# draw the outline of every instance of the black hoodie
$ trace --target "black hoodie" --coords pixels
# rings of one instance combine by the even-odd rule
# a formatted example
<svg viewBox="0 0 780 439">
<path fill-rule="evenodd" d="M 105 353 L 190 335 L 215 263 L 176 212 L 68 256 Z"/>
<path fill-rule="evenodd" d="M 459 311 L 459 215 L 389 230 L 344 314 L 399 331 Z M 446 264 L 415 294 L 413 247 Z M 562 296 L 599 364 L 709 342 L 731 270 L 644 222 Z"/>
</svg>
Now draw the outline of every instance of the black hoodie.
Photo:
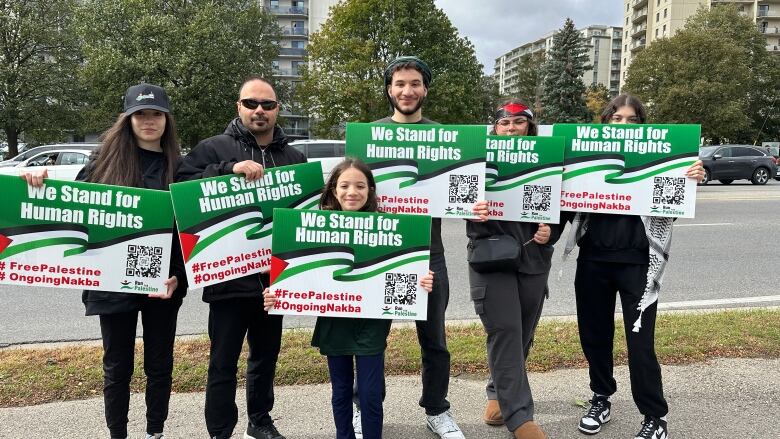
<svg viewBox="0 0 780 439">
<path fill-rule="evenodd" d="M 111 292 L 91 290 L 83 290 L 82 299 L 86 309 L 86 315 L 103 315 L 135 311 L 139 310 L 145 302 L 162 303 L 160 298 L 150 298 L 144 294 Z M 140 148 L 136 148 L 141 164 L 141 188 L 161 190 L 168 190 L 164 180 L 166 161 L 163 153 L 150 151 Z M 169 270 L 169 276 L 177 276 L 178 286 L 174 292 L 170 301 L 180 303 L 187 293 L 187 281 L 181 249 L 174 225 L 172 237 L 172 246 Z M 96 148 L 93 152 L 88 163 L 84 166 L 76 177 L 76 181 L 89 181 L 96 160 L 100 153 L 100 148 Z"/>
<path fill-rule="evenodd" d="M 304 163 L 307 161 L 305 155 L 288 144 L 288 139 L 281 128 L 275 126 L 272 143 L 263 147 L 258 145 L 253 135 L 244 127 L 238 117 L 229 123 L 224 133 L 199 142 L 185 158 L 178 170 L 176 181 L 184 181 L 233 174 L 233 166 L 241 161 L 252 160 L 268 168 Z M 254 274 L 213 285 L 204 288 L 203 297 L 204 302 L 241 297 L 260 297 L 264 288 L 270 284 L 268 273 L 260 275 Z"/>
</svg>

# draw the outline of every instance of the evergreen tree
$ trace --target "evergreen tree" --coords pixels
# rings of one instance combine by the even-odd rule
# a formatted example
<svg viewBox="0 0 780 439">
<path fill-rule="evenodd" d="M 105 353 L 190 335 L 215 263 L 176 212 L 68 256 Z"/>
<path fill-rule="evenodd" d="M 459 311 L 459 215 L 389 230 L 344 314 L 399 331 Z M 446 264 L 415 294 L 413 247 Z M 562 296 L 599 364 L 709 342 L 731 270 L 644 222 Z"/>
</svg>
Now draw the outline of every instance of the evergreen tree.
<svg viewBox="0 0 780 439">
<path fill-rule="evenodd" d="M 563 123 L 590 122 L 591 114 L 586 105 L 585 98 L 586 87 L 581 78 L 585 71 L 590 70 L 591 66 L 587 64 L 588 60 L 586 41 L 575 27 L 573 21 L 567 18 L 563 27 L 553 36 L 553 43 L 542 69 L 543 77 L 543 91 L 541 100 L 543 109 L 542 119 L 548 123 Z"/>
</svg>

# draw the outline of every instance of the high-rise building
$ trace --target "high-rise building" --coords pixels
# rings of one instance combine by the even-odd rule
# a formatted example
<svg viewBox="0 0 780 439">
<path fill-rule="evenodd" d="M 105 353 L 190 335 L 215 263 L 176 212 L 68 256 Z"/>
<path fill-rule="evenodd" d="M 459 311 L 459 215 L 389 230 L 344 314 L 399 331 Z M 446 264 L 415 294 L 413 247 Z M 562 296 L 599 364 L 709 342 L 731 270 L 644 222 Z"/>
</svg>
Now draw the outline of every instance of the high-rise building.
<svg viewBox="0 0 780 439">
<path fill-rule="evenodd" d="M 273 61 L 273 75 L 278 80 L 289 81 L 295 86 L 301 78 L 299 69 L 306 61 L 308 43 L 310 34 L 318 31 L 323 22 L 328 18 L 330 7 L 336 4 L 341 0 L 263 0 L 264 7 L 275 16 L 282 30 L 282 36 L 279 42 L 280 50 L 278 59 Z M 309 137 L 309 118 L 295 102 L 285 102 L 280 114 L 286 120 L 283 128 L 290 139 L 304 139 Z"/>
<path fill-rule="evenodd" d="M 686 20 L 697 11 L 700 6 L 713 7 L 726 4 L 735 4 L 742 15 L 749 17 L 756 22 L 759 31 L 766 35 L 767 41 L 767 50 L 771 53 L 780 54 L 780 0 L 624 0 L 624 24 L 623 53 L 621 62 L 620 83 L 621 89 L 625 82 L 628 68 L 636 54 L 656 40 L 672 36 L 675 32 L 684 27 Z"/>
<path fill-rule="evenodd" d="M 589 62 L 593 69 L 585 72 L 582 77 L 583 81 L 586 85 L 597 84 L 602 84 L 609 89 L 612 94 L 617 94 L 620 74 L 620 53 L 622 45 L 622 28 L 602 25 L 593 25 L 579 30 L 587 42 Z M 494 76 L 499 85 L 499 92 L 507 96 L 517 92 L 516 84 L 521 58 L 527 55 L 541 52 L 547 53 L 553 44 L 554 32 L 550 32 L 538 39 L 524 44 L 496 58 L 494 70 Z"/>
</svg>

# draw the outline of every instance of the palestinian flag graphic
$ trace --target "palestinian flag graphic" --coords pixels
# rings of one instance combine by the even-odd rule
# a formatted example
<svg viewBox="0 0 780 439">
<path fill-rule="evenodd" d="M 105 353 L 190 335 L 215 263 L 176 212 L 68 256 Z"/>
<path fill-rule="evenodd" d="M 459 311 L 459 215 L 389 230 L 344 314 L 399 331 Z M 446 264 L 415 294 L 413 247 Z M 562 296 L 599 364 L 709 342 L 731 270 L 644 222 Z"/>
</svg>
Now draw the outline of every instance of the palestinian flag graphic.
<svg viewBox="0 0 780 439">
<path fill-rule="evenodd" d="M 16 176 L 0 176 L 0 182 L 7 188 L 8 204 L 0 213 L 0 283 L 78 289 L 92 289 L 139 294 L 160 293 L 165 291 L 164 281 L 168 278 L 172 237 L 173 213 L 168 193 L 163 191 L 54 180 L 47 179 L 42 187 L 33 188 Z"/>
<path fill-rule="evenodd" d="M 275 208 L 312 209 L 317 207 L 323 186 L 322 171 L 319 161 L 303 164 L 267 169 L 262 179 L 252 182 L 246 181 L 242 175 L 230 175 L 180 183 L 171 185 L 171 194 L 179 232 L 179 238 L 191 287 L 202 287 L 253 274 L 270 271 L 271 255 L 271 234 Z"/>
<path fill-rule="evenodd" d="M 357 157 L 368 164 L 376 180 L 380 206 L 383 211 L 393 213 L 427 214 L 444 218 L 473 218 L 472 207 L 478 201 L 484 199 L 485 153 L 486 130 L 485 126 L 417 124 L 381 124 L 347 123 L 346 146 L 347 155 Z"/>
<path fill-rule="evenodd" d="M 685 177 L 687 169 L 697 160 L 700 141 L 700 125 L 634 125 L 616 124 L 600 125 L 554 124 L 553 135 L 565 137 L 564 169 L 560 210 L 575 211 L 692 218 L 695 212 L 696 181 Z"/>
<path fill-rule="evenodd" d="M 512 221 L 559 223 L 561 178 L 563 171 L 563 158 L 564 138 L 558 137 L 487 136 L 486 196 L 489 204 L 489 218 Z"/>
<path fill-rule="evenodd" d="M 275 292 L 278 301 L 272 313 L 283 314 L 425 320 L 427 311 L 427 294 L 418 284 L 428 271 L 430 246 L 430 216 L 336 211 L 306 211 L 287 209 L 277 209 L 274 214 L 278 221 L 273 232 L 273 255 L 271 265 L 271 290 Z"/>
</svg>

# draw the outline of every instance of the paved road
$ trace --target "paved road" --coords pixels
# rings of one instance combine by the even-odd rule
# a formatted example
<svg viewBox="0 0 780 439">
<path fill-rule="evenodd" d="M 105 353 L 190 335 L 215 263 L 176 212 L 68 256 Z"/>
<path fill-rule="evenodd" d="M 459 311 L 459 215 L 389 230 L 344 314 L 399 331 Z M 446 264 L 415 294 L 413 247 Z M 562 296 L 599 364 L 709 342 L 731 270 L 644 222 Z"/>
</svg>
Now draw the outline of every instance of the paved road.
<svg viewBox="0 0 780 439">
<path fill-rule="evenodd" d="M 715 183 L 699 188 L 696 218 L 676 221 L 671 261 L 667 270 L 661 305 L 666 306 L 677 303 L 681 307 L 707 307 L 705 300 L 715 301 L 708 306 L 724 306 L 722 299 L 735 299 L 754 305 L 780 305 L 777 287 L 780 276 L 780 224 L 780 182 L 772 180 L 765 187 L 736 182 L 728 186 Z M 0 345 L 22 343 L 100 338 L 97 319 L 84 317 L 79 291 L 0 286 Z M 443 232 L 450 274 L 451 296 L 448 319 L 470 319 L 474 317 L 473 309 L 468 297 L 465 257 L 464 225 L 462 221 L 449 220 L 444 223 Z M 545 315 L 571 315 L 575 313 L 573 287 L 574 261 L 567 263 L 562 278 L 558 278 L 561 243 L 558 244 L 550 281 L 552 296 L 545 306 Z M 200 299 L 200 291 L 191 291 L 181 310 L 178 325 L 179 334 L 205 333 L 208 309 Z M 312 318 L 286 318 L 286 326 L 311 326 Z"/>
<path fill-rule="evenodd" d="M 780 438 L 780 376 L 780 359 L 769 360 L 718 360 L 709 364 L 664 367 L 664 389 L 670 405 L 669 422 L 671 437 L 678 439 Z M 0 438 L 43 437 L 108 437 L 104 426 L 102 398 L 0 410 Z M 573 403 L 588 398 L 586 369 L 572 369 L 530 375 L 530 383 L 535 395 L 536 419 L 553 439 L 586 438 L 575 429 L 582 410 Z M 335 434 L 331 414 L 329 384 L 306 386 L 277 387 L 274 415 L 279 430 L 290 439 L 333 438 Z M 434 439 L 424 426 L 423 411 L 415 405 L 422 388 L 418 377 L 389 377 L 385 410 L 384 437 L 388 439 Z M 489 427 L 481 422 L 481 412 L 484 406 L 484 380 L 480 377 L 458 377 L 450 380 L 450 400 L 457 420 L 468 439 L 507 439 L 512 437 L 504 427 Z M 166 435 L 170 439 L 206 437 L 203 415 L 203 393 L 173 395 Z M 615 369 L 619 390 L 613 397 L 612 421 L 598 434 L 598 439 L 630 438 L 639 430 L 641 418 L 632 401 L 628 387 L 627 368 L 621 367 Z M 131 438 L 141 438 L 145 427 L 143 395 L 132 395 L 130 423 Z M 240 421 L 234 438 L 240 437 L 246 422 L 243 393 L 239 391 Z"/>
</svg>

